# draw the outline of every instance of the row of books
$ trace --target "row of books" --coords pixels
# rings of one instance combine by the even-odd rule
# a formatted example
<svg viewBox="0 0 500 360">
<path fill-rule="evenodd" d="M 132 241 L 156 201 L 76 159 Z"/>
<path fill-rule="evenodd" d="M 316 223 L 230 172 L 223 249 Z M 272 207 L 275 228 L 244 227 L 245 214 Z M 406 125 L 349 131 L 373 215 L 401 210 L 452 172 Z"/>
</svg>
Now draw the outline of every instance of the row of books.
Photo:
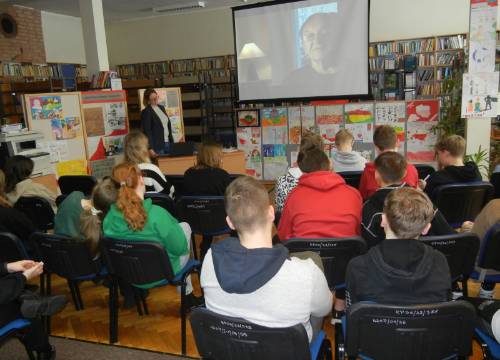
<svg viewBox="0 0 500 360">
<path fill-rule="evenodd" d="M 434 39 L 424 39 L 420 40 L 399 41 L 380 43 L 370 45 L 369 50 L 369 57 L 379 56 L 383 56 L 388 55 L 393 53 L 408 54 L 413 54 L 423 52 L 430 52 L 434 51 Z"/>
<path fill-rule="evenodd" d="M 436 80 L 443 80 L 447 79 L 452 76 L 452 69 L 448 67 L 444 68 L 438 68 L 436 72 Z"/>
<path fill-rule="evenodd" d="M 464 35 L 454 35 L 456 36 L 445 37 L 441 37 L 437 39 L 437 49 L 439 50 L 456 49 L 462 49 L 466 47 L 466 39 Z"/>
<path fill-rule="evenodd" d="M 96 89 L 107 88 L 111 88 L 111 78 L 115 78 L 118 77 L 117 73 L 114 71 L 100 71 L 98 75 L 93 75 L 91 83 L 91 87 Z"/>
<path fill-rule="evenodd" d="M 414 88 L 416 85 L 416 72 L 413 72 L 409 73 L 405 73 L 405 88 Z"/>
<path fill-rule="evenodd" d="M 453 64 L 458 57 L 457 54 L 449 53 L 438 53 L 436 57 L 436 64 L 439 65 L 453 65 Z"/>
<path fill-rule="evenodd" d="M 0 67 L 0 76 L 19 77 L 48 78 L 61 78 L 66 77 L 69 69 L 71 74 L 75 73 L 76 77 L 87 77 L 87 71 L 85 67 L 79 66 L 72 64 L 33 64 L 11 63 L 2 63 Z"/>
<path fill-rule="evenodd" d="M 434 66 L 435 64 L 435 59 L 434 54 L 426 53 L 428 54 L 419 54 L 417 58 L 418 58 L 418 66 Z"/>
<path fill-rule="evenodd" d="M 418 85 L 416 89 L 416 95 L 423 96 L 429 96 L 438 95 L 439 91 L 439 88 L 436 87 L 436 84 L 420 84 L 422 85 Z"/>
<path fill-rule="evenodd" d="M 424 70 L 419 70 L 417 73 L 417 78 L 419 82 L 433 81 L 434 79 L 434 69 L 422 69 Z"/>
</svg>

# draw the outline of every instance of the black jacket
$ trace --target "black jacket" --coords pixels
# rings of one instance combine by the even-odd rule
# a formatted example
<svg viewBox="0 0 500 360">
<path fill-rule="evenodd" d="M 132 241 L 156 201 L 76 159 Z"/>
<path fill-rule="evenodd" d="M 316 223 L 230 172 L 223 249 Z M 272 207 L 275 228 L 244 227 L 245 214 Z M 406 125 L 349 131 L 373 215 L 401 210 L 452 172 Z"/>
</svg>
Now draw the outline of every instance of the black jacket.
<svg viewBox="0 0 500 360">
<path fill-rule="evenodd" d="M 407 305 L 412 304 L 422 304 L 449 301 L 451 292 L 451 280 L 449 267 L 445 256 L 438 251 L 416 240 L 386 240 L 371 249 L 365 254 L 352 259 L 348 265 L 346 275 L 347 294 L 346 299 L 349 305 L 361 301 L 371 301 L 383 304 Z"/>
<path fill-rule="evenodd" d="M 373 247 L 385 239 L 385 234 L 384 230 L 381 226 L 383 208 L 385 199 L 392 190 L 402 187 L 402 185 L 397 184 L 378 189 L 364 204 L 362 210 L 362 221 L 361 226 L 362 236 L 367 243 L 368 247 Z M 435 215 L 431 223 L 431 227 L 429 231 L 428 235 L 445 235 L 454 234 L 455 232 L 438 209 L 435 209 Z"/>
<path fill-rule="evenodd" d="M 143 131 L 147 136 L 149 141 L 149 145 L 151 149 L 158 153 L 164 149 L 164 143 L 167 142 L 174 143 L 172 132 L 171 123 L 165 109 L 162 105 L 158 105 L 161 111 L 167 115 L 168 121 L 168 128 L 169 134 L 168 139 L 164 139 L 164 128 L 162 123 L 160 119 L 150 104 L 141 112 L 141 123 Z"/>
<path fill-rule="evenodd" d="M 29 242 L 29 238 L 33 232 L 37 231 L 36 230 L 32 222 L 25 214 L 14 208 L 10 208 L 0 207 L 0 231 L 13 233 L 27 245 Z"/>
<path fill-rule="evenodd" d="M 193 168 L 189 168 L 184 175 L 184 191 L 185 195 L 201 195 L 220 196 L 224 195 L 226 189 L 231 181 L 229 175 L 225 170 L 218 168 L 203 168 L 199 169 Z"/>
<path fill-rule="evenodd" d="M 20 316 L 19 311 L 19 304 L 17 301 L 18 298 L 24 290 L 26 279 L 21 272 L 8 274 L 5 263 L 0 263 L 0 327 L 1 327 L 14 320 Z"/>
<path fill-rule="evenodd" d="M 426 183 L 425 191 L 430 198 L 433 199 L 433 191 L 439 186 L 448 184 L 459 183 L 463 183 L 477 181 L 481 181 L 482 179 L 481 175 L 477 166 L 474 162 L 470 161 L 465 163 L 464 166 L 447 166 L 441 170 L 437 171 L 430 175 Z"/>
</svg>

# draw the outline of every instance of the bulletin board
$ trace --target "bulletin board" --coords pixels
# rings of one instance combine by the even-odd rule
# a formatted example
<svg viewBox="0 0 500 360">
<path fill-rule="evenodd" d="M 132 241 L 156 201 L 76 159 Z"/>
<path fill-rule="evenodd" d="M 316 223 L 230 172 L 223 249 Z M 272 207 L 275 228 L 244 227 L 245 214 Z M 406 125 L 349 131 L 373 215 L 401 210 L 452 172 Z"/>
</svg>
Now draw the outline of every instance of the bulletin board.
<svg viewBox="0 0 500 360">
<path fill-rule="evenodd" d="M 120 162 L 124 149 L 124 139 L 129 131 L 129 124 L 126 97 L 126 93 L 123 89 L 113 91 L 90 91 L 81 93 L 81 105 L 84 118 L 84 122 L 87 139 L 87 154 L 90 164 L 91 173 L 97 177 L 102 177 L 102 174 L 110 172 L 115 163 Z"/>
<path fill-rule="evenodd" d="M 83 118 L 80 105 L 80 92 L 65 92 L 59 93 L 25 94 L 23 98 L 24 115 L 30 130 L 36 131 L 42 133 L 43 139 L 37 142 L 37 146 L 41 151 L 49 152 L 53 173 L 58 176 L 71 175 L 80 175 L 87 174 L 87 147 L 85 129 L 83 123 Z"/>
<path fill-rule="evenodd" d="M 173 87 L 171 88 L 157 88 L 153 89 L 157 92 L 159 99 L 158 104 L 164 106 L 171 122 L 174 142 L 185 142 L 185 135 L 183 119 L 183 113 L 181 95 L 181 89 L 178 87 Z M 141 111 L 145 108 L 142 100 L 145 89 L 139 89 L 138 92 L 139 103 Z"/>
</svg>

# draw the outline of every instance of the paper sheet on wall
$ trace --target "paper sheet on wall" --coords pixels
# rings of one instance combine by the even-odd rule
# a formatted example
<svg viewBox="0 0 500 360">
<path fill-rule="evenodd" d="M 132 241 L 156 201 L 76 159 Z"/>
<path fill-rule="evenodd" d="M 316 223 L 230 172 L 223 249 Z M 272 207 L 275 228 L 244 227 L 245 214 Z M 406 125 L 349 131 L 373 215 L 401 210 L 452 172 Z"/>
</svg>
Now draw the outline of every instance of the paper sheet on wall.
<svg viewBox="0 0 500 360">
<path fill-rule="evenodd" d="M 302 133 L 303 135 L 305 131 L 310 131 L 315 132 L 316 127 L 315 122 L 315 107 L 313 106 L 304 106 L 302 107 L 301 108 L 301 119 Z"/>
<path fill-rule="evenodd" d="M 274 127 L 267 127 L 262 129 L 263 133 L 262 140 L 264 144 L 286 144 L 287 142 L 287 128 L 283 126 L 277 127 L 272 126 Z"/>
<path fill-rule="evenodd" d="M 325 144 L 333 144 L 335 140 L 336 133 L 343 127 L 344 118 L 343 113 L 343 105 L 326 105 L 322 106 L 316 106 L 316 123 L 319 129 L 320 135 L 323 137 Z"/>
<path fill-rule="evenodd" d="M 489 72 L 485 73 L 463 73 L 462 98 L 462 117 L 495 117 L 497 112 L 499 75 L 499 72 Z"/>
<path fill-rule="evenodd" d="M 287 108 L 265 108 L 261 110 L 261 119 L 262 127 L 280 127 L 287 126 Z"/>
<path fill-rule="evenodd" d="M 107 159 L 91 161 L 90 164 L 91 169 L 91 173 L 94 177 L 98 179 L 102 179 L 104 177 L 113 175 L 112 174 L 112 170 L 115 164 L 115 158 L 112 157 Z"/>
<path fill-rule="evenodd" d="M 354 137 L 354 141 L 366 143 L 373 143 L 373 129 L 374 125 L 371 123 L 366 124 L 362 123 L 360 124 L 346 124 L 345 127 L 352 133 Z"/>
<path fill-rule="evenodd" d="M 374 119 L 374 110 L 373 103 L 352 103 L 344 105 L 344 109 L 345 115 L 345 120 L 346 124 L 372 123 L 373 123 Z"/>
<path fill-rule="evenodd" d="M 434 133 L 433 129 L 437 124 L 437 122 L 407 122 L 407 160 L 414 162 L 433 162 L 435 158 L 434 146 L 438 139 L 438 135 Z"/>
<path fill-rule="evenodd" d="M 40 120 L 51 120 L 55 118 L 63 119 L 63 112 L 62 101 L 61 96 L 55 96 L 51 95 L 49 96 L 34 96 L 30 97 L 30 102 L 31 114 L 33 121 Z"/>
<path fill-rule="evenodd" d="M 86 160 L 72 160 L 68 161 L 64 161 L 56 163 L 57 176 L 73 175 L 87 175 Z"/>
<path fill-rule="evenodd" d="M 122 102 L 117 102 L 113 103 L 106 103 L 105 106 L 105 123 L 104 121 L 106 135 L 112 135 L 113 131 L 126 129 L 126 115 L 125 104 Z"/>
<path fill-rule="evenodd" d="M 300 144 L 301 138 L 301 107 L 288 107 L 288 118 L 289 140 L 289 144 Z"/>
<path fill-rule="evenodd" d="M 399 123 L 404 123 L 406 118 L 406 105 L 404 101 L 395 101 L 393 102 L 379 102 L 375 104 L 375 120 L 377 125 L 381 125 Z"/>
<path fill-rule="evenodd" d="M 470 20 L 469 43 L 469 72 L 493 72 L 495 65 L 496 32 L 497 12 L 497 1 L 474 1 L 471 5 Z"/>
<path fill-rule="evenodd" d="M 242 128 L 237 128 L 237 145 L 238 149 L 244 151 L 245 155 L 245 170 L 247 175 L 255 177 L 257 179 L 262 179 L 262 165 L 261 142 L 261 128 L 249 127 L 244 127 Z"/>
<path fill-rule="evenodd" d="M 407 102 L 406 106 L 407 122 L 433 122 L 438 120 L 439 112 L 439 104 L 438 100 L 417 100 L 413 101 Z"/>
<path fill-rule="evenodd" d="M 264 177 L 265 180 L 275 180 L 279 177 L 285 174 L 288 168 L 288 163 L 286 155 L 286 145 L 278 144 L 280 145 L 274 144 L 270 145 L 262 145 L 263 153 Z"/>
</svg>

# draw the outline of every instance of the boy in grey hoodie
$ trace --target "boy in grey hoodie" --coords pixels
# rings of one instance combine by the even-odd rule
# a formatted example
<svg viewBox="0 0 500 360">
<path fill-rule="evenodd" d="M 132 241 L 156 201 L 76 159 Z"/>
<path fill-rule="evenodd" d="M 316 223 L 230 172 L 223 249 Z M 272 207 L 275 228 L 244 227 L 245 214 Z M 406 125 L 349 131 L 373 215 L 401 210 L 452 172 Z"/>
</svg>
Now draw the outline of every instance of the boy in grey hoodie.
<svg viewBox="0 0 500 360">
<path fill-rule="evenodd" d="M 342 129 L 337 132 L 335 140 L 336 148 L 332 150 L 331 156 L 333 164 L 333 169 L 335 172 L 354 171 L 363 171 L 367 160 L 358 152 L 352 150 L 354 138 L 351 132 L 347 129 Z"/>
</svg>

